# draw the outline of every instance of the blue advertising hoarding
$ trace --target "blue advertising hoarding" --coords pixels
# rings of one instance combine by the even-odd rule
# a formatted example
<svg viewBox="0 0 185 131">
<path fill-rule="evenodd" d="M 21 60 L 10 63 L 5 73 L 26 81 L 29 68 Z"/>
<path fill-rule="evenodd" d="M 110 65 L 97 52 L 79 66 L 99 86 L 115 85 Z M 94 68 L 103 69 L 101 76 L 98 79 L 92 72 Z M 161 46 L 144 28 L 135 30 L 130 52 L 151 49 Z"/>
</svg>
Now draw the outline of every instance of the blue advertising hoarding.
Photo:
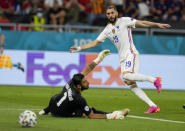
<svg viewBox="0 0 185 131">
<path fill-rule="evenodd" d="M 98 33 L 70 33 L 64 32 L 60 33 L 54 32 L 32 32 L 6 31 L 2 31 L 5 35 L 6 39 L 5 45 L 5 49 L 29 50 L 37 50 L 58 51 L 66 51 L 68 52 L 70 47 L 75 45 L 78 46 L 89 43 L 90 42 L 96 39 L 98 35 Z M 133 35 L 134 44 L 140 53 L 141 54 L 158 54 L 177 55 L 185 55 L 185 38 L 182 36 L 155 36 L 137 35 Z M 118 51 L 117 50 L 110 40 L 106 40 L 105 42 L 101 44 L 94 48 L 83 51 L 86 52 L 99 52 L 104 49 L 110 49 L 112 53 L 116 53 Z"/>
</svg>

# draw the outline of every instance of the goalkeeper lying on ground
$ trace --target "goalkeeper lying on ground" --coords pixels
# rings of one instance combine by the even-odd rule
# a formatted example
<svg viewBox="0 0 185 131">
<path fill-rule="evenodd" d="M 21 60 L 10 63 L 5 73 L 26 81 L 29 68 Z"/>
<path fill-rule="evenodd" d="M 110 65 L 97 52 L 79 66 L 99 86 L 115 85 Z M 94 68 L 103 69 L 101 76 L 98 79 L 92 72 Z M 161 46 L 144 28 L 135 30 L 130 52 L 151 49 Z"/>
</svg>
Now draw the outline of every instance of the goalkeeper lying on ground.
<svg viewBox="0 0 185 131">
<path fill-rule="evenodd" d="M 79 117 L 88 116 L 89 118 L 106 119 L 122 119 L 128 114 L 129 110 L 130 109 L 119 110 L 121 111 L 115 111 L 111 113 L 109 113 L 102 111 L 97 110 L 94 108 L 89 107 L 85 99 L 81 94 L 82 91 L 88 89 L 89 87 L 89 83 L 86 79 L 85 76 L 94 69 L 96 65 L 97 65 L 103 60 L 105 56 L 109 55 L 110 51 L 108 50 L 103 50 L 103 51 L 99 53 L 98 57 L 90 64 L 85 67 L 81 73 L 77 74 L 74 75 L 71 81 L 67 83 L 60 94 L 58 94 L 54 95 L 50 100 L 48 107 L 47 107 L 39 112 L 40 115 L 45 115 L 49 113 L 50 112 L 52 116 L 59 117 Z"/>
</svg>

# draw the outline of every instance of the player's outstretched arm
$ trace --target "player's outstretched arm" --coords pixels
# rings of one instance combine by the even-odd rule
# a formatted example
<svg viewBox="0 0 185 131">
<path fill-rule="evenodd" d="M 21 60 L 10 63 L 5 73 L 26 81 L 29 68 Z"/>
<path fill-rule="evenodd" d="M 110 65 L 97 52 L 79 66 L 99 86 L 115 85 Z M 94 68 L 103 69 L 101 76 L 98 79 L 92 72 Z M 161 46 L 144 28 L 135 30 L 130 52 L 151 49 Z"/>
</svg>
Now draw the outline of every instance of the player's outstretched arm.
<svg viewBox="0 0 185 131">
<path fill-rule="evenodd" d="M 137 20 L 135 25 L 139 27 L 155 27 L 164 28 L 162 29 L 166 28 L 170 28 L 172 26 L 168 24 L 154 23 L 156 22 L 145 21 Z"/>
<path fill-rule="evenodd" d="M 70 48 L 70 52 L 72 53 L 76 52 L 87 49 L 92 48 L 98 46 L 101 42 L 97 40 L 95 40 L 91 42 L 82 46 L 74 46 Z"/>
<path fill-rule="evenodd" d="M 92 119 L 124 119 L 128 114 L 130 110 L 126 108 L 126 109 L 121 110 L 119 111 L 115 111 L 111 113 L 107 114 L 97 114 L 93 113 L 93 112 L 92 110 L 88 117 Z"/>
<path fill-rule="evenodd" d="M 93 60 L 93 62 L 85 67 L 81 73 L 81 74 L 85 75 L 85 76 L 93 70 L 96 66 L 97 65 L 108 55 L 110 54 L 110 50 L 104 50 L 100 52 L 97 58 Z"/>
</svg>

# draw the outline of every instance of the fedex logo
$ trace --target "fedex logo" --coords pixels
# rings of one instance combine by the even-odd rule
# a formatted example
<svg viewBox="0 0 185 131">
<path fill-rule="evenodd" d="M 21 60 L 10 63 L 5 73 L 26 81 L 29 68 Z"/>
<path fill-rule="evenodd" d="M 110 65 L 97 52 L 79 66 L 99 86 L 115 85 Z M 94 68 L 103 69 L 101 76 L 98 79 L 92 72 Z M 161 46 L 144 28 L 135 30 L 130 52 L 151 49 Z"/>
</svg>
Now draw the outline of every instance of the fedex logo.
<svg viewBox="0 0 185 131">
<path fill-rule="evenodd" d="M 104 86 L 113 85 L 111 84 L 115 83 L 119 86 L 123 86 L 124 84 L 120 77 L 121 75 L 121 70 L 119 65 L 119 67 L 115 69 L 111 66 L 96 66 L 92 72 L 87 75 L 87 78 L 90 84 L 93 85 L 106 85 Z M 97 56 L 98 55 L 92 54 L 86 54 L 86 65 L 90 64 Z M 101 73 L 102 75 L 98 78 L 94 78 L 93 75 L 94 74 L 96 73 L 100 73 L 99 74 Z M 103 72 L 105 69 L 107 76 L 108 74 L 108 78 L 104 81 L 103 80 L 104 77 L 107 77 L 103 75 Z"/>
<path fill-rule="evenodd" d="M 52 61 L 47 59 L 45 55 L 47 53 L 29 52 L 27 55 L 27 67 L 26 82 L 31 84 L 35 84 L 36 72 L 40 71 L 41 76 L 40 76 L 45 83 L 51 85 L 57 85 L 61 83 L 62 82 L 67 82 L 71 79 L 70 74 L 73 70 L 77 70 L 77 72 L 81 72 L 86 65 L 92 62 L 97 56 L 98 55 L 92 54 L 80 54 L 78 59 L 78 63 L 73 63 L 73 61 L 69 62 L 70 58 L 69 60 L 65 67 L 62 67 L 63 63 L 60 61 L 56 62 L 52 62 Z M 120 77 L 120 67 L 116 69 L 114 69 L 110 66 L 97 66 L 92 72 L 88 74 L 87 79 L 89 80 L 90 84 L 96 86 L 100 85 L 101 86 L 105 85 L 107 86 L 111 85 L 115 82 L 118 86 L 122 86 L 124 85 Z M 103 80 L 105 77 L 103 74 L 103 70 L 107 74 L 106 76 L 106 80 Z M 99 74 L 97 79 L 93 77 L 95 73 Z M 61 57 L 61 53 L 59 56 L 51 56 L 54 57 Z M 52 79 L 54 75 L 56 78 Z M 72 57 L 70 56 L 68 55 L 68 57 Z"/>
</svg>

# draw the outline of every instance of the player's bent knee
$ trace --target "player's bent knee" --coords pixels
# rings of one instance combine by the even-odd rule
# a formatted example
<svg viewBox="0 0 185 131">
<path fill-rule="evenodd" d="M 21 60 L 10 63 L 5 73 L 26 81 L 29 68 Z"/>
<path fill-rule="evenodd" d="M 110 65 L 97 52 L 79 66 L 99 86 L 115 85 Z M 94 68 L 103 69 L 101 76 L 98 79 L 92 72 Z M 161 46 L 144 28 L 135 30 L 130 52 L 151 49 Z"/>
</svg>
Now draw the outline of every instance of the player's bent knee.
<svg viewBox="0 0 185 131">
<path fill-rule="evenodd" d="M 124 82 L 128 85 L 132 85 L 137 83 L 134 81 L 125 80 Z"/>
<path fill-rule="evenodd" d="M 126 71 L 122 73 L 122 78 L 126 80 L 127 78 L 127 74 L 131 73 L 133 72 L 127 71 Z"/>
<path fill-rule="evenodd" d="M 123 78 L 123 82 L 128 85 L 132 85 L 137 83 L 134 81 L 127 80 Z"/>
<path fill-rule="evenodd" d="M 127 80 L 127 79 L 126 75 L 130 73 L 131 73 L 133 72 L 126 71 L 122 73 L 122 76 L 124 83 L 128 84 L 126 85 L 132 85 L 137 83 L 134 81 Z"/>
</svg>

